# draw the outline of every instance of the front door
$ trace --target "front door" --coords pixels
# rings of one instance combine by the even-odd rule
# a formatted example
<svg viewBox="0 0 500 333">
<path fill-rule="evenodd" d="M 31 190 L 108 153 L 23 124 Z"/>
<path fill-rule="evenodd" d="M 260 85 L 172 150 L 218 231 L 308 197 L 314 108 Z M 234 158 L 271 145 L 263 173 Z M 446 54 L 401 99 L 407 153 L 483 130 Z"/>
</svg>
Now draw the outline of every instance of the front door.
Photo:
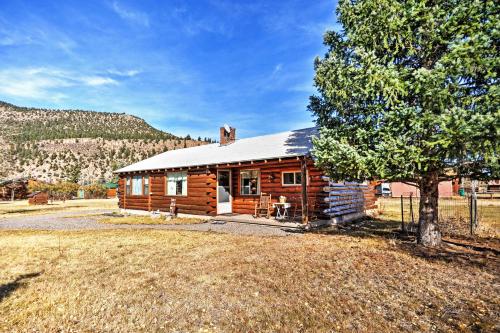
<svg viewBox="0 0 500 333">
<path fill-rule="evenodd" d="M 232 206 L 231 183 L 231 170 L 218 170 L 217 177 L 217 214 L 226 214 L 232 212 Z"/>
</svg>

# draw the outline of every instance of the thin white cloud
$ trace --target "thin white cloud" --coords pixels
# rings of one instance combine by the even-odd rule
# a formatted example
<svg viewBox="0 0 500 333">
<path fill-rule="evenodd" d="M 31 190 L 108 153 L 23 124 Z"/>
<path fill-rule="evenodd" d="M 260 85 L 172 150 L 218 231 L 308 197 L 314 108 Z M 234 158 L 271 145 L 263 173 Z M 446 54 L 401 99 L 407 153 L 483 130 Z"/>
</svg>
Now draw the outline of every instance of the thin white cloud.
<svg viewBox="0 0 500 333">
<path fill-rule="evenodd" d="M 74 72 L 59 69 L 40 67 L 34 68 L 13 68 L 0 70 L 0 94 L 16 97 L 20 97 L 34 99 L 39 99 L 57 102 L 67 97 L 64 91 L 65 88 L 83 86 L 93 87 L 107 85 L 117 85 L 117 81 L 109 77 L 93 75 L 84 75 Z"/>
<path fill-rule="evenodd" d="M 111 84 L 115 85 L 119 83 L 118 82 L 112 78 L 99 76 L 85 76 L 87 77 L 82 77 L 80 78 L 81 82 L 87 85 L 92 86 L 97 86 Z"/>
<path fill-rule="evenodd" d="M 149 28 L 149 18 L 147 14 L 143 12 L 126 8 L 121 4 L 118 3 L 118 1 L 114 1 L 111 5 L 111 7 L 115 13 L 123 19 L 129 22 L 134 24 L 138 24 Z"/>
<path fill-rule="evenodd" d="M 132 70 L 127 70 L 123 71 L 112 69 L 107 70 L 108 73 L 113 75 L 125 77 L 133 77 L 141 73 L 141 71 L 139 70 L 134 69 Z"/>
<path fill-rule="evenodd" d="M 74 49 L 78 47 L 77 42 L 65 33 L 56 28 L 52 25 L 41 19 L 36 17 L 22 22 L 9 22 L 0 17 L 0 46 L 9 46 L 36 45 L 43 48 L 46 47 L 56 48 L 61 50 L 68 54 L 73 54 Z"/>
</svg>

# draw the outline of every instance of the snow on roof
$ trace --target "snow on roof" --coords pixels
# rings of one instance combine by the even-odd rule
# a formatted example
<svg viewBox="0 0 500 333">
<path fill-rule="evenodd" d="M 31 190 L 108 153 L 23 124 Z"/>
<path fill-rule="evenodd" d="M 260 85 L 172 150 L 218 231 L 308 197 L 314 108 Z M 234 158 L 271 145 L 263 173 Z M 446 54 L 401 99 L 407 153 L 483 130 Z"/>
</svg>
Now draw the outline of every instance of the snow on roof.
<svg viewBox="0 0 500 333">
<path fill-rule="evenodd" d="M 301 156 L 309 154 L 312 148 L 312 142 L 311 138 L 318 135 L 317 128 L 313 127 L 268 135 L 236 140 L 235 142 L 227 145 L 221 145 L 217 143 L 176 150 L 171 150 L 116 170 L 115 173 L 163 169 L 200 166 L 268 159 Z"/>
</svg>

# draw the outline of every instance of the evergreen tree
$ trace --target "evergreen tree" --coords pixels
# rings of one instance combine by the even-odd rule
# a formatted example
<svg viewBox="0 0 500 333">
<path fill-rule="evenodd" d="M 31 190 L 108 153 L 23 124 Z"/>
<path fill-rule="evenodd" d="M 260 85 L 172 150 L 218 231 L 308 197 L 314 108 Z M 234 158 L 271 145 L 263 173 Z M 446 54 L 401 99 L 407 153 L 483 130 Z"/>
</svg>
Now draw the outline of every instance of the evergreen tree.
<svg viewBox="0 0 500 333">
<path fill-rule="evenodd" d="M 338 32 L 328 31 L 323 38 L 328 51 L 323 59 L 317 59 L 315 65 L 315 84 L 320 95 L 311 97 L 309 107 L 321 128 L 321 138 L 314 141 L 314 154 L 320 167 L 324 168 L 331 177 L 340 180 L 382 179 L 415 183 L 421 192 L 418 243 L 433 246 L 441 243 L 438 222 L 438 182 L 453 177 L 492 178 L 499 177 L 498 151 L 500 140 L 498 133 L 500 123 L 498 75 L 499 71 L 498 28 L 500 12 L 495 1 L 465 1 L 457 0 L 423 1 L 340 0 L 337 9 L 338 19 L 344 30 Z"/>
</svg>

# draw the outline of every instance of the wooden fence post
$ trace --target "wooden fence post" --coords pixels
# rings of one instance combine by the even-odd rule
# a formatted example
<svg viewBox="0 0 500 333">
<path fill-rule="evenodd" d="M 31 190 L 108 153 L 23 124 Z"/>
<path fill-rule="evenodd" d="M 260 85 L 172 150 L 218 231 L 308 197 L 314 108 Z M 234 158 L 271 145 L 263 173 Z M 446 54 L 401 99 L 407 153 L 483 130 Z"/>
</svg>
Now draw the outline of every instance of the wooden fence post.
<svg viewBox="0 0 500 333">
<path fill-rule="evenodd" d="M 403 199 L 403 195 L 401 195 L 401 220 L 402 226 L 401 224 L 402 230 L 403 231 L 405 231 L 404 216 L 404 208 Z"/>
<path fill-rule="evenodd" d="M 410 196 L 410 205 L 411 221 L 411 225 L 410 229 L 413 230 L 414 230 L 414 213 L 413 208 L 412 197 L 413 193 L 411 191 Z"/>
<path fill-rule="evenodd" d="M 477 196 L 474 192 L 474 232 L 476 228 L 477 230 L 478 225 L 478 221 L 477 204 Z"/>
</svg>

